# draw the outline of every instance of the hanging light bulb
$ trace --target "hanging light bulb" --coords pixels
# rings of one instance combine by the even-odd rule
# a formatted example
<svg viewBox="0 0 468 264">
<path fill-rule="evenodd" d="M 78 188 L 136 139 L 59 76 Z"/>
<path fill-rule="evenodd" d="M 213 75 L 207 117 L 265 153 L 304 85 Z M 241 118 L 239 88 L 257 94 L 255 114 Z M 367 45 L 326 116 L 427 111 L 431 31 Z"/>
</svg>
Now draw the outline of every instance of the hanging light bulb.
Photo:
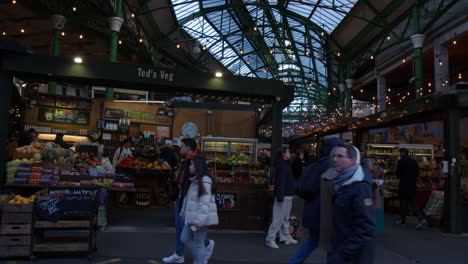
<svg viewBox="0 0 468 264">
<path fill-rule="evenodd" d="M 458 75 L 458 79 L 462 79 L 462 74 L 461 71 Z"/>
<path fill-rule="evenodd" d="M 65 36 L 65 32 L 62 31 L 61 34 L 63 36 Z"/>
<path fill-rule="evenodd" d="M 360 89 L 360 92 L 363 93 L 365 91 L 362 89 Z"/>
<path fill-rule="evenodd" d="M 135 14 L 133 13 L 131 13 L 131 18 L 134 18 L 135 16 Z"/>
<path fill-rule="evenodd" d="M 77 8 L 76 7 L 72 7 L 72 11 L 75 12 L 77 11 Z"/>
<path fill-rule="evenodd" d="M 341 55 L 340 51 L 339 53 L 338 51 L 337 56 L 340 57 Z"/>
<path fill-rule="evenodd" d="M 307 57 L 308 55 L 309 57 L 310 53 L 308 51 L 305 53 Z"/>
<path fill-rule="evenodd" d="M 84 37 L 81 33 L 79 36 L 80 39 L 83 39 Z"/>
<path fill-rule="evenodd" d="M 372 54 L 370 57 L 371 60 L 374 60 L 374 56 Z"/>
<path fill-rule="evenodd" d="M 271 48 L 269 51 L 270 54 L 273 54 L 273 50 Z"/>
<path fill-rule="evenodd" d="M 5 36 L 7 35 L 6 32 L 2 32 L 2 35 Z"/>
<path fill-rule="evenodd" d="M 457 41 L 455 40 L 453 40 L 453 45 L 456 45 L 457 43 Z"/>
<path fill-rule="evenodd" d="M 16 0 L 12 0 L 12 4 L 16 4 Z"/>
<path fill-rule="evenodd" d="M 258 29 L 255 25 L 253 29 L 255 31 L 257 31 Z"/>
<path fill-rule="evenodd" d="M 244 52 L 241 48 L 240 53 L 240 54 L 244 54 Z"/>
<path fill-rule="evenodd" d="M 204 50 L 206 50 L 206 45 L 205 45 L 201 48 Z"/>
<path fill-rule="evenodd" d="M 177 44 L 176 47 L 178 50 L 180 48 L 180 44 Z"/>
<path fill-rule="evenodd" d="M 443 63 L 439 58 L 439 66 L 442 66 L 443 64 Z"/>
<path fill-rule="evenodd" d="M 119 40 L 118 43 L 120 45 L 122 45 L 122 40 Z"/>
<path fill-rule="evenodd" d="M 389 34 L 387 37 L 387 40 L 390 40 L 391 38 Z"/>
<path fill-rule="evenodd" d="M 430 88 L 432 86 L 431 82 L 429 82 L 428 85 Z"/>
<path fill-rule="evenodd" d="M 21 28 L 20 31 L 21 33 L 25 33 L 25 29 L 23 28 Z"/>
<path fill-rule="evenodd" d="M 140 37 L 139 42 L 142 43 L 143 41 L 142 37 L 141 39 Z"/>
<path fill-rule="evenodd" d="M 325 34 L 325 32 L 323 30 L 321 33 L 321 36 L 324 36 Z"/>
<path fill-rule="evenodd" d="M 402 63 L 406 63 L 406 59 L 404 59 L 406 58 L 402 59 Z"/>
</svg>

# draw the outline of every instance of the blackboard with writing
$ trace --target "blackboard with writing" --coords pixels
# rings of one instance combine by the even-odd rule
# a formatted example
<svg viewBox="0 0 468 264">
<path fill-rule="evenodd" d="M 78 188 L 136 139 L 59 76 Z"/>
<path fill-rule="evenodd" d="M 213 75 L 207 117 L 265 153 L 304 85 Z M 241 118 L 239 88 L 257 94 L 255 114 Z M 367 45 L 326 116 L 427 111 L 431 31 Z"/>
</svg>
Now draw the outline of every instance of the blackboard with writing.
<svg viewBox="0 0 468 264">
<path fill-rule="evenodd" d="M 59 123 L 68 124 L 86 125 L 89 124 L 90 114 L 89 112 L 85 112 L 65 109 L 53 108 L 55 109 L 49 108 L 44 108 L 40 107 L 38 110 L 38 121 L 41 122 Z"/>
<path fill-rule="evenodd" d="M 215 196 L 215 201 L 219 209 L 238 209 L 237 196 L 237 194 L 235 193 L 216 193 Z"/>
<path fill-rule="evenodd" d="M 55 196 L 47 200 L 36 203 L 36 213 L 39 218 L 44 220 L 49 221 L 55 222 L 59 220 L 61 216 L 70 215 L 91 215 L 95 213 L 97 203 L 94 195 L 73 194 L 71 195 L 59 196 Z"/>
</svg>

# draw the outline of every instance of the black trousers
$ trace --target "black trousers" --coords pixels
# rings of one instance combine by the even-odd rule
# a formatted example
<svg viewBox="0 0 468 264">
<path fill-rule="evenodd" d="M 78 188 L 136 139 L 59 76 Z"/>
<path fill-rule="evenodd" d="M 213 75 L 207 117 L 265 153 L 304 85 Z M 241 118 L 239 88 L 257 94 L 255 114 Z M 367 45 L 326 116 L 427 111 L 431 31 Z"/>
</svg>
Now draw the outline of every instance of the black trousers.
<svg viewBox="0 0 468 264">
<path fill-rule="evenodd" d="M 405 224 L 406 222 L 406 218 L 408 215 L 408 206 L 410 206 L 413 211 L 414 215 L 420 220 L 424 218 L 423 215 L 417 206 L 416 201 L 416 195 L 401 195 L 400 193 L 400 210 L 401 224 Z"/>
</svg>

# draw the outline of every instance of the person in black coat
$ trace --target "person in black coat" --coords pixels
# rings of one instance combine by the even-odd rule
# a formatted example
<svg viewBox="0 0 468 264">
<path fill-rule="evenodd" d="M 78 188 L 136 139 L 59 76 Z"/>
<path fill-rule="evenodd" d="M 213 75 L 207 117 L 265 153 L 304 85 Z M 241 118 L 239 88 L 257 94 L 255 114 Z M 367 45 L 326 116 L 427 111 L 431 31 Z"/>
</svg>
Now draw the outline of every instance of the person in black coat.
<svg viewBox="0 0 468 264">
<path fill-rule="evenodd" d="M 400 223 L 404 228 L 406 225 L 406 218 L 408 214 L 408 205 L 412 207 L 414 214 L 418 217 L 419 221 L 416 227 L 418 229 L 422 227 L 426 222 L 423 215 L 418 208 L 416 203 L 417 189 L 417 180 L 419 176 L 419 166 L 417 162 L 408 155 L 408 149 L 404 148 L 399 149 L 400 159 L 397 164 L 396 176 L 399 178 L 399 187 L 400 209 Z"/>
<path fill-rule="evenodd" d="M 295 156 L 296 156 L 294 160 L 293 159 L 292 167 L 293 175 L 296 180 L 299 179 L 302 174 L 303 169 L 307 164 L 305 158 L 304 152 L 300 151 L 297 151 Z"/>
<path fill-rule="evenodd" d="M 276 179 L 274 191 L 274 200 L 272 222 L 269 228 L 265 243 L 265 245 L 271 248 L 279 248 L 275 240 L 278 233 L 279 235 L 279 239 L 286 244 L 297 244 L 297 241 L 293 239 L 289 232 L 289 215 L 291 210 L 293 197 L 295 190 L 295 182 L 289 162 L 291 154 L 288 148 L 282 147 L 277 151 L 276 159 L 274 164 L 276 169 Z"/>
<path fill-rule="evenodd" d="M 57 133 L 56 136 L 55 140 L 52 142 L 55 143 L 59 145 L 63 148 L 65 149 L 69 149 L 70 147 L 70 145 L 64 141 L 64 134 L 62 133 Z"/>
</svg>

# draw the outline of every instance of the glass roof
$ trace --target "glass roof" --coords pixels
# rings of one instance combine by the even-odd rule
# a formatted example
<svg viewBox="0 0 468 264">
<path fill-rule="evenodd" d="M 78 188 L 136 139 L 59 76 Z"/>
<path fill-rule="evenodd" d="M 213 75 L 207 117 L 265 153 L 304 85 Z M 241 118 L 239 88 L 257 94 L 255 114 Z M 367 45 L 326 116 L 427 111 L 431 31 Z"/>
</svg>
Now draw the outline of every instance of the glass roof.
<svg viewBox="0 0 468 264">
<path fill-rule="evenodd" d="M 326 62 L 321 48 L 329 34 L 333 31 L 358 0 L 300 0 L 279 1 L 267 0 L 263 1 L 253 0 L 234 1 L 218 0 L 172 0 L 174 11 L 181 27 L 192 37 L 198 41 L 203 49 L 209 52 L 234 74 L 238 75 L 262 78 L 274 78 L 295 86 L 295 100 L 292 104 L 299 104 L 305 102 L 322 104 L 326 101 L 327 77 Z"/>
</svg>

